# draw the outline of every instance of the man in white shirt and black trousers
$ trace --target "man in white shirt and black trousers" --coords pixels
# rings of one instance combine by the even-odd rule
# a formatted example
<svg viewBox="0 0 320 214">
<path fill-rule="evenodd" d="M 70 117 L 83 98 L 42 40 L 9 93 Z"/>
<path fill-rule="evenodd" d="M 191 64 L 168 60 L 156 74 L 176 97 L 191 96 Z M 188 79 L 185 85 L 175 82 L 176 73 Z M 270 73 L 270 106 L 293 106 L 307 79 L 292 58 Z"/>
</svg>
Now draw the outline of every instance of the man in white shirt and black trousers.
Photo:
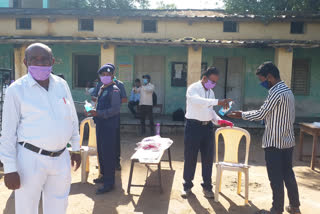
<svg viewBox="0 0 320 214">
<path fill-rule="evenodd" d="M 298 188 L 294 173 L 292 167 L 292 161 L 293 151 L 295 144 L 294 128 L 295 112 L 295 103 L 294 96 L 291 90 L 280 78 L 280 74 L 278 68 L 271 62 L 265 62 L 258 68 L 256 73 L 260 81 L 261 86 L 269 90 L 269 94 L 264 103 L 259 110 L 243 112 L 239 111 L 231 113 L 229 116 L 233 118 L 240 118 L 253 121 L 258 120 L 265 120 L 265 130 L 262 142 L 262 147 L 265 151 L 265 157 L 268 175 L 273 194 L 273 202 L 271 210 L 269 211 L 262 210 L 257 213 L 262 214 L 281 214 L 284 209 L 284 182 L 286 186 L 290 205 L 285 210 L 291 214 L 300 214 L 299 205 L 300 207 Z"/>
<path fill-rule="evenodd" d="M 216 85 L 219 78 L 219 71 L 214 67 L 210 67 L 203 75 L 201 80 L 189 86 L 186 95 L 187 103 L 186 116 L 186 122 L 184 138 L 184 159 L 185 159 L 183 176 L 184 180 L 183 188 L 181 196 L 185 198 L 191 194 L 191 189 L 193 185 L 192 181 L 194 177 L 197 162 L 198 152 L 200 151 L 201 155 L 203 184 L 202 185 L 205 197 L 210 198 L 214 198 L 214 195 L 212 191 L 212 172 L 214 149 L 214 124 L 224 126 L 234 126 L 231 122 L 222 120 L 216 113 L 213 108 L 214 106 L 219 105 L 225 108 L 229 107 L 230 99 L 219 100 L 215 98 L 214 92 L 212 90 Z"/>
<path fill-rule="evenodd" d="M 40 43 L 36 43 L 31 45 L 26 49 L 24 63 L 27 66 L 28 74 L 17 80 L 8 88 L 3 107 L 2 134 L 0 144 L 0 158 L 4 165 L 4 177 L 5 185 L 11 190 L 15 190 L 15 212 L 18 214 L 33 214 L 38 213 L 39 202 L 41 193 L 43 201 L 43 214 L 62 214 L 66 212 L 71 181 L 71 165 L 78 169 L 81 163 L 78 124 L 78 120 L 75 108 L 68 84 L 61 78 L 51 73 L 54 62 L 51 49 L 45 45 Z M 71 156 L 71 163 L 69 152 L 66 148 L 68 142 L 71 142 L 73 152 Z"/>
<path fill-rule="evenodd" d="M 150 126 L 150 135 L 153 136 L 154 134 L 154 129 L 153 110 L 153 95 L 155 88 L 155 87 L 151 82 L 151 78 L 149 74 L 143 76 L 143 83 L 141 87 L 137 89 L 137 92 L 140 93 L 140 102 L 139 104 L 140 108 L 141 134 L 141 135 L 145 135 L 146 132 L 145 123 L 146 118 L 148 117 Z"/>
</svg>

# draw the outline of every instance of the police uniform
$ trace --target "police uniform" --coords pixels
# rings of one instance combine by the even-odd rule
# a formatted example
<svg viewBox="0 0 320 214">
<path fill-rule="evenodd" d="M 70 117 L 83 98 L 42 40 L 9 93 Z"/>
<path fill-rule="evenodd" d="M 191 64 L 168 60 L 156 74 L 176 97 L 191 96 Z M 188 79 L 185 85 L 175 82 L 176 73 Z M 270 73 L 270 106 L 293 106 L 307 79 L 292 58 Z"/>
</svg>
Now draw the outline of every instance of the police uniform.
<svg viewBox="0 0 320 214">
<path fill-rule="evenodd" d="M 103 176 L 104 188 L 110 190 L 113 188 L 115 181 L 116 144 L 117 138 L 117 127 L 119 126 L 120 102 L 120 91 L 118 87 L 114 84 L 113 84 L 106 87 L 102 85 L 98 93 L 98 99 L 96 109 L 97 115 L 94 119 L 96 126 L 97 145 L 100 168 L 100 171 Z"/>
<path fill-rule="evenodd" d="M 120 113 L 118 119 L 119 121 L 117 129 L 117 133 L 116 150 L 116 169 L 121 169 L 120 160 L 121 153 L 121 149 L 120 128 Z M 126 99 L 127 97 L 125 89 L 123 82 L 119 81 L 120 80 L 115 80 L 116 85 L 119 89 L 120 91 L 120 100 L 122 104 L 122 99 Z"/>
<path fill-rule="evenodd" d="M 118 118 L 119 122 L 118 121 L 117 135 L 116 148 L 115 146 L 116 152 L 116 160 L 115 165 L 116 163 L 116 168 L 120 169 L 120 158 L 121 152 L 120 135 L 120 113 Z M 122 99 L 127 98 L 127 97 L 124 85 L 121 81 L 117 80 L 114 81 L 116 85 L 120 91 L 120 105 L 122 100 Z M 97 97 L 100 89 L 103 84 L 100 81 L 97 86 L 91 94 L 92 96 Z M 112 64 L 108 64 L 106 65 L 110 65 L 114 67 Z M 102 170 L 100 173 L 103 174 Z"/>
</svg>

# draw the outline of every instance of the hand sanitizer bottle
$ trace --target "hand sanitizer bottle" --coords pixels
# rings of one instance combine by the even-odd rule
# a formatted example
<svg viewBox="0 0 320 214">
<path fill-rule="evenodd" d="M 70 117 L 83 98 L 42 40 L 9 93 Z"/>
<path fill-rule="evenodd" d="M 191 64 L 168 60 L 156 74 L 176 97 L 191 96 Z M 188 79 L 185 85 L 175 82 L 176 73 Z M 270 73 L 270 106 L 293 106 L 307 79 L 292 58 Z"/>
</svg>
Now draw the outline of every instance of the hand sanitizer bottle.
<svg viewBox="0 0 320 214">
<path fill-rule="evenodd" d="M 156 135 L 159 136 L 160 136 L 160 123 L 157 123 L 156 126 Z"/>
<path fill-rule="evenodd" d="M 223 107 L 220 109 L 218 113 L 222 116 L 224 116 L 231 110 L 233 102 L 231 100 L 229 103 L 229 108 L 225 109 Z"/>
<path fill-rule="evenodd" d="M 88 112 L 94 109 L 93 108 L 93 107 L 91 103 L 89 103 L 86 99 L 85 104 L 84 106 L 86 111 Z"/>
</svg>

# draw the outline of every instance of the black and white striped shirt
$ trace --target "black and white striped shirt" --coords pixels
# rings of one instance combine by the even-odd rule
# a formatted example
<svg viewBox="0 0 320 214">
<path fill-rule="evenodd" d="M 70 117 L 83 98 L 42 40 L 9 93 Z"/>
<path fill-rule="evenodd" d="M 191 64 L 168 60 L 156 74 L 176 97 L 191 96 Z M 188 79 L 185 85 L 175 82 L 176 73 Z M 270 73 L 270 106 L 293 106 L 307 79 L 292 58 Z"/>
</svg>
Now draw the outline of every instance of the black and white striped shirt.
<svg viewBox="0 0 320 214">
<path fill-rule="evenodd" d="M 279 149 L 291 148 L 291 147 L 295 146 L 294 128 L 295 112 L 295 105 L 294 96 L 290 88 L 282 81 L 275 85 L 269 90 L 269 94 L 266 100 L 260 109 L 258 110 L 243 112 L 242 115 L 243 119 L 252 121 L 257 120 L 265 120 L 265 130 L 262 142 L 262 148 L 275 147 Z"/>
</svg>

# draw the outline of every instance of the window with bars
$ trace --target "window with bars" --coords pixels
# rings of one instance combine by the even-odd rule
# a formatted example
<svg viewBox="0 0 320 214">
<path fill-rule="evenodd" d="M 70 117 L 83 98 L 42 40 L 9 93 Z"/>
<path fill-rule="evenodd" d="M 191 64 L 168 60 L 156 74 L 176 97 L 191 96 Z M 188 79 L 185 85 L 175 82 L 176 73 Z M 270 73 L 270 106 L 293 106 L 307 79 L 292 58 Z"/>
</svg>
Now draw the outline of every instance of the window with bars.
<svg viewBox="0 0 320 214">
<path fill-rule="evenodd" d="M 142 32 L 145 33 L 156 33 L 157 31 L 157 21 L 155 20 L 143 20 L 142 23 Z"/>
<path fill-rule="evenodd" d="M 79 31 L 94 31 L 94 20 L 92 19 L 79 19 Z"/>
<path fill-rule="evenodd" d="M 223 24 L 223 32 L 238 32 L 238 23 L 233 21 L 225 21 Z"/>
<path fill-rule="evenodd" d="M 291 85 L 292 90 L 295 95 L 300 95 L 305 96 L 309 95 L 310 89 L 310 75 L 309 60 L 307 59 L 295 59 L 294 58 L 293 63 L 292 81 Z"/>
<path fill-rule="evenodd" d="M 304 32 L 304 22 L 291 22 L 291 34 L 303 34 Z"/>
<path fill-rule="evenodd" d="M 31 18 L 17 18 L 16 21 L 16 29 L 23 30 L 30 30 L 31 28 Z"/>
<path fill-rule="evenodd" d="M 13 8 L 21 8 L 21 0 L 13 0 Z"/>
</svg>

